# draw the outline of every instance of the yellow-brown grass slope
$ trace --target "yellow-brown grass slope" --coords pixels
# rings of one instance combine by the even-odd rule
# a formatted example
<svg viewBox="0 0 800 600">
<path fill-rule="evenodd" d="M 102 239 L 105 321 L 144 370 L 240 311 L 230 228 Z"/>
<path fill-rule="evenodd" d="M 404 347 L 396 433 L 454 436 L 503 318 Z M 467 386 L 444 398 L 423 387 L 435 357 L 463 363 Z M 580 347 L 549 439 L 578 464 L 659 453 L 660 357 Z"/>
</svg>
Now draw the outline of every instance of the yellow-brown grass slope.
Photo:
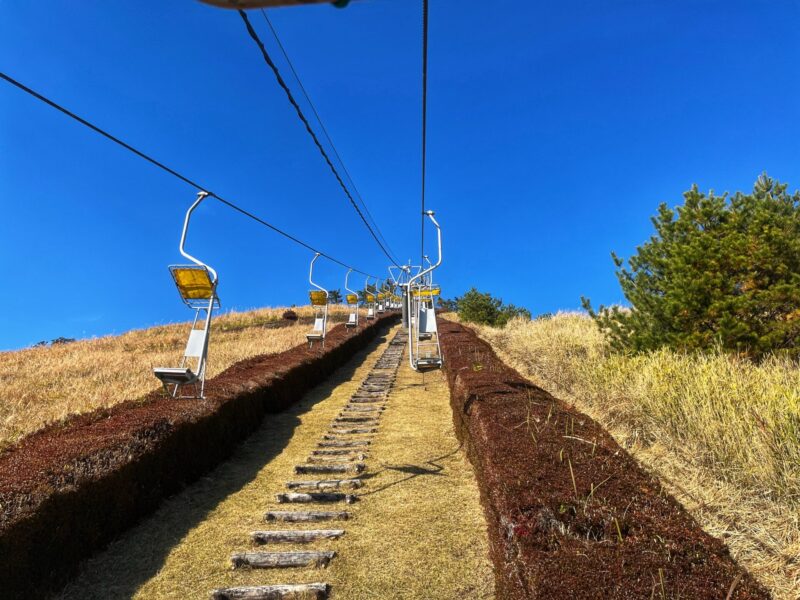
<svg viewBox="0 0 800 600">
<path fill-rule="evenodd" d="M 709 533 L 726 540 L 734 555 L 780 599 L 795 600 L 800 597 L 800 366 L 791 360 L 772 358 L 758 364 L 722 353 L 688 354 L 664 350 L 629 357 L 611 352 L 600 331 L 587 316 L 563 312 L 551 318 L 530 321 L 515 319 L 504 329 L 476 326 L 477 333 L 493 345 L 502 359 L 553 394 L 569 400 L 605 426 L 616 439 L 661 479 L 667 488 L 687 507 Z"/>
<path fill-rule="evenodd" d="M 152 373 L 152 368 L 158 366 L 176 366 L 184 349 L 189 325 L 182 323 L 131 331 L 122 335 L 83 340 L 70 343 L 0 353 L 0 450 L 50 423 L 60 421 L 72 414 L 81 414 L 129 400 L 135 400 L 159 385 Z M 308 325 L 295 323 L 282 328 L 269 327 L 278 322 L 285 309 L 275 308 L 241 312 L 228 312 L 213 319 L 210 343 L 207 377 L 212 377 L 239 361 L 256 355 L 278 353 L 304 342 Z M 294 309 L 300 317 L 312 315 L 310 307 Z M 331 314 L 343 313 L 345 308 L 331 306 Z"/>
</svg>

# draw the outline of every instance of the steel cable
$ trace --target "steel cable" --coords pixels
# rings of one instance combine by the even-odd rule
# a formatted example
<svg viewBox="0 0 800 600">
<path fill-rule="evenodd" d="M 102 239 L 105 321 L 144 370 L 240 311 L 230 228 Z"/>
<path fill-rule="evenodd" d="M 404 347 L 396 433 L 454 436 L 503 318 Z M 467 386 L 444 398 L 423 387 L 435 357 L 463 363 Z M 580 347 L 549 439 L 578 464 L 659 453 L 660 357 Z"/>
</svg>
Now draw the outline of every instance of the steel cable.
<svg viewBox="0 0 800 600">
<path fill-rule="evenodd" d="M 351 266 L 318 249 L 242 208 L 159 161 L 134 147 L 83 118 L 4 73 L 0 71 L 0 78 L 94 131 L 178 179 L 199 190 L 207 192 L 210 196 L 243 215 L 259 223 L 295 243 L 343 267 L 372 278 L 375 276 Z"/>
<path fill-rule="evenodd" d="M 381 242 L 361 211 L 339 173 L 318 138 L 286 83 L 243 9 L 238 11 L 250 36 L 258 47 L 264 60 L 272 71 L 278 83 L 285 93 L 290 103 L 294 108 L 299 118 L 302 122 L 351 204 L 384 254 L 392 264 L 399 267 Z"/>
</svg>

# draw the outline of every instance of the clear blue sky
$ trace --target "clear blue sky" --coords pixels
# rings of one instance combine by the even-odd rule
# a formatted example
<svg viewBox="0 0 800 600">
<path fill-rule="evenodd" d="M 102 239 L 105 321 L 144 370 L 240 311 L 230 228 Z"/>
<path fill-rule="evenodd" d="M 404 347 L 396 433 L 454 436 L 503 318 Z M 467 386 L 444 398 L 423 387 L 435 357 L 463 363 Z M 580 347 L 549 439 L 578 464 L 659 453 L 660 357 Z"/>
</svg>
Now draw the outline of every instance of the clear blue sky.
<svg viewBox="0 0 800 600">
<path fill-rule="evenodd" d="M 761 170 L 798 188 L 800 146 L 800 3 L 785 1 L 637 1 L 563 2 L 431 0 L 429 87 L 429 207 L 436 209 L 445 233 L 445 262 L 438 277 L 448 298 L 475 286 L 538 312 L 578 308 L 581 294 L 606 304 L 622 300 L 609 252 L 630 255 L 651 233 L 649 218 L 662 200 L 675 205 L 691 183 L 717 191 L 749 189 Z M 361 225 L 288 104 L 236 14 L 191 1 L 97 2 L 66 0 L 22 2 L 0 1 L 0 69 L 207 185 L 211 189 L 345 261 L 383 276 L 386 262 Z M 165 268 L 180 259 L 177 249 L 180 224 L 195 191 L 12 87 L 0 81 L 0 349 L 18 348 L 43 339 L 100 335 L 188 318 Z M 274 10 L 270 15 L 350 171 L 392 248 L 403 258 L 419 254 L 420 1 L 363 0 L 341 11 L 326 5 Z M 222 306 L 235 309 L 306 302 L 308 253 L 211 200 L 198 212 L 187 247 L 219 270 Z M 343 286 L 344 270 L 321 264 L 318 278 L 331 288 Z M 259 12 L 250 16 L 275 57 L 278 52 Z"/>
</svg>

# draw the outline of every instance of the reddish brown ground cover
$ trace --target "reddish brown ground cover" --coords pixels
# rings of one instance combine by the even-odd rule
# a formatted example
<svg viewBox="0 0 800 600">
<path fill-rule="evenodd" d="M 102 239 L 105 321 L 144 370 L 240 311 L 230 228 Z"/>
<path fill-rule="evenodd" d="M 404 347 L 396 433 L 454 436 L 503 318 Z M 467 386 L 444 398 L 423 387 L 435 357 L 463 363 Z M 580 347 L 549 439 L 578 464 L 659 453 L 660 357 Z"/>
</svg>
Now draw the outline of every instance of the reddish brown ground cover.
<svg viewBox="0 0 800 600">
<path fill-rule="evenodd" d="M 278 354 L 259 356 L 238 363 L 206 383 L 206 400 L 177 400 L 155 392 L 141 399 L 71 419 L 68 423 L 50 427 L 30 436 L 0 456 L 0 598 L 42 597 L 66 580 L 81 561 L 158 506 L 160 501 L 203 474 L 229 455 L 239 442 L 257 427 L 266 413 L 280 411 L 325 379 L 399 316 L 388 314 L 353 333 L 340 324 L 328 332 L 324 351 L 302 345 Z"/>
<path fill-rule="evenodd" d="M 593 420 L 532 384 L 501 362 L 489 346 L 466 327 L 443 320 L 440 328 L 456 428 L 475 468 L 488 521 L 491 552 L 496 571 L 498 599 L 658 599 L 737 600 L 770 598 L 768 592 L 734 561 L 722 542 L 706 534 L 677 501 Z"/>
</svg>

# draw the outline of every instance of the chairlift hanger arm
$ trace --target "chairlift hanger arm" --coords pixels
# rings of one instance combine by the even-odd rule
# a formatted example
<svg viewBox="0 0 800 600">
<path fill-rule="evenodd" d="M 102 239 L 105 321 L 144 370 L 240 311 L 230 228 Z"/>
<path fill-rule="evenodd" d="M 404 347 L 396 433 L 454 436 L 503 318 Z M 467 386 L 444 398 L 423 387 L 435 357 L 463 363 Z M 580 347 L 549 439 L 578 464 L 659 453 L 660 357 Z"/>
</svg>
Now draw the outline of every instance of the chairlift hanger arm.
<svg viewBox="0 0 800 600">
<path fill-rule="evenodd" d="M 314 264 L 321 255 L 321 253 L 316 253 L 310 264 L 309 277 L 309 284 L 321 291 L 325 292 L 326 296 L 328 294 L 328 290 L 315 283 L 313 280 L 313 272 Z"/>
<path fill-rule="evenodd" d="M 349 275 L 353 270 L 352 268 L 347 271 L 345 279 L 345 286 L 344 286 L 346 291 L 352 294 L 356 294 L 356 292 L 348 287 Z"/>
<path fill-rule="evenodd" d="M 425 214 L 430 218 L 437 230 L 438 259 L 437 262 L 426 269 L 421 271 L 411 278 L 409 285 L 413 284 L 417 280 L 431 272 L 440 266 L 442 262 L 442 242 L 441 227 L 435 219 L 434 216 L 434 211 L 428 210 Z"/>
<path fill-rule="evenodd" d="M 426 278 L 428 285 L 433 285 L 433 277 L 432 272 L 429 271 L 429 272 Z M 432 263 L 428 255 L 423 255 L 423 259 L 428 265 L 428 267 L 432 267 Z"/>
<path fill-rule="evenodd" d="M 205 198 L 209 196 L 208 192 L 202 191 L 198 193 L 197 198 L 187 211 L 185 218 L 179 246 L 179 250 L 180 254 L 197 265 L 206 268 L 212 276 L 212 284 L 216 284 L 218 278 L 215 270 L 210 266 L 191 255 L 185 251 L 185 243 L 191 216 L 193 212 Z"/>
</svg>

